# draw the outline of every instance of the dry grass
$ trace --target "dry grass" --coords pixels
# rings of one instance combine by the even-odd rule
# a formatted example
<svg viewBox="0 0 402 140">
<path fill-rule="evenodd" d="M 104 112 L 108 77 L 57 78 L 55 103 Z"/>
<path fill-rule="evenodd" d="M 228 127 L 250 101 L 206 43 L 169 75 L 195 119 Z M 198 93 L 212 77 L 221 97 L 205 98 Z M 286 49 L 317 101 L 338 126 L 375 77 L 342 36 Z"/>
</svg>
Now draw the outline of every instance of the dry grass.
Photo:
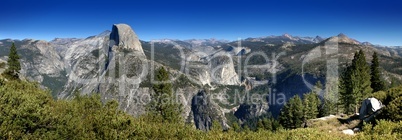
<svg viewBox="0 0 402 140">
<path fill-rule="evenodd" d="M 352 129 L 358 126 L 360 122 L 360 120 L 354 120 L 346 121 L 344 122 L 339 120 L 347 120 L 352 116 L 349 116 L 342 118 L 339 116 L 334 116 L 336 117 L 325 119 L 327 120 L 316 119 L 308 120 L 309 128 L 313 128 L 319 130 L 319 131 L 328 133 L 328 132 L 335 135 L 345 135 L 340 131 L 348 129 Z"/>
<path fill-rule="evenodd" d="M 347 128 L 352 129 L 358 127 L 361 121 L 362 120 L 352 120 L 352 121 L 347 124 L 346 123 Z"/>
<path fill-rule="evenodd" d="M 309 120 L 309 124 L 311 124 L 312 125 L 308 127 L 319 129 L 318 130 L 326 132 L 335 132 L 342 131 L 338 129 L 342 128 L 340 129 L 346 128 L 347 130 L 346 126 L 338 121 L 337 118 L 329 118 L 331 119 L 323 120 L 319 120 L 317 119 L 313 120 Z"/>
</svg>

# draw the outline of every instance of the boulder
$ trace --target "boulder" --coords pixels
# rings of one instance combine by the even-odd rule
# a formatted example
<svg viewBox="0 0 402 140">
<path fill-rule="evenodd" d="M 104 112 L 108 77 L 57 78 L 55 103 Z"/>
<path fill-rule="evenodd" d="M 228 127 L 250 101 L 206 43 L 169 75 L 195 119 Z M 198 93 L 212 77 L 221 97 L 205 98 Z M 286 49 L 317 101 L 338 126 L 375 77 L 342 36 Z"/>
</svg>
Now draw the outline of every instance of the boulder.
<svg viewBox="0 0 402 140">
<path fill-rule="evenodd" d="M 350 129 L 345 129 L 347 130 L 343 130 L 342 133 L 349 135 L 354 135 L 354 131 Z"/>
<path fill-rule="evenodd" d="M 359 119 L 361 120 L 365 120 L 372 117 L 372 115 L 376 115 L 376 111 L 377 113 L 383 106 L 381 102 L 378 99 L 374 98 L 368 98 L 364 100 L 363 99 L 359 113 Z"/>
</svg>

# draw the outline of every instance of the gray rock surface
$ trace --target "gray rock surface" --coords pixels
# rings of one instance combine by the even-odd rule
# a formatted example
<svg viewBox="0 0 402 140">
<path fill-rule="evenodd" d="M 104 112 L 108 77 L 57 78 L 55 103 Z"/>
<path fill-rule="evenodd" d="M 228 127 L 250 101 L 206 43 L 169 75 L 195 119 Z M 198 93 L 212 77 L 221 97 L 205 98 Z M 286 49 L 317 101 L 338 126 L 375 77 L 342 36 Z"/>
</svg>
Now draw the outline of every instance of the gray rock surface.
<svg viewBox="0 0 402 140">
<path fill-rule="evenodd" d="M 235 69 L 233 62 L 232 56 L 228 54 L 225 52 L 219 52 L 221 53 L 217 53 L 213 56 L 211 57 L 209 62 L 210 70 L 211 77 L 214 82 L 218 84 L 227 85 L 239 85 L 240 83 L 240 81 Z"/>
<path fill-rule="evenodd" d="M 187 74 L 197 79 L 200 84 L 205 85 L 211 85 L 211 83 L 222 85 L 240 85 L 240 80 L 235 70 L 235 65 L 234 67 L 233 59 L 231 54 L 225 51 L 217 50 L 217 52 L 205 56 L 206 52 L 202 53 L 196 52 L 188 55 L 194 57 L 198 55 L 201 59 L 197 60 L 188 60 L 185 70 Z"/>
<path fill-rule="evenodd" d="M 354 135 L 354 131 L 351 129 L 345 129 L 347 130 L 343 130 L 342 133 L 348 135 Z"/>
<path fill-rule="evenodd" d="M 117 46 L 119 50 L 120 49 L 125 49 L 137 51 L 144 56 L 145 56 L 140 42 L 137 36 L 129 25 L 125 24 L 114 24 L 112 30 L 112 31 L 110 34 L 111 46 Z"/>
<path fill-rule="evenodd" d="M 202 130 L 206 131 L 210 129 L 214 120 L 219 121 L 223 127 L 224 128 L 228 128 L 228 125 L 226 124 L 226 120 L 224 117 L 224 115 L 220 109 L 220 107 L 215 103 L 213 101 L 209 95 L 203 90 L 202 90 L 197 93 L 197 95 L 193 97 L 191 106 L 193 114 L 195 124 L 196 128 Z"/>
<path fill-rule="evenodd" d="M 263 115 L 267 115 L 268 111 L 268 107 L 269 107 L 267 102 L 263 103 L 255 104 L 241 104 L 234 114 L 239 119 L 244 121 L 249 119 L 258 118 L 258 117 Z"/>
</svg>

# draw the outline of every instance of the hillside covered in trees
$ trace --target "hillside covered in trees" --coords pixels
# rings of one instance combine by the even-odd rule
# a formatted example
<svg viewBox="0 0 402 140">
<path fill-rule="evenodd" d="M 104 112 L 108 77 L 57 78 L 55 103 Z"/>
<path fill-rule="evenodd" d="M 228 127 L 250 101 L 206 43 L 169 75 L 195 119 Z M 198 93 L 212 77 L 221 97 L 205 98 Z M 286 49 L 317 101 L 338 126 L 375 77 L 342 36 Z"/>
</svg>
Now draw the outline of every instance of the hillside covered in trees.
<svg viewBox="0 0 402 140">
<path fill-rule="evenodd" d="M 7 81 L 1 80 L 0 85 L 0 138 L 5 139 L 294 139 L 298 138 L 319 139 L 396 139 L 402 137 L 402 123 L 400 114 L 400 98 L 402 98 L 402 86 L 375 93 L 388 107 L 385 114 L 388 121 L 384 120 L 378 120 L 377 124 L 373 127 L 364 127 L 362 132 L 354 136 L 345 135 L 340 133 L 325 131 L 321 128 L 306 128 L 288 129 L 281 127 L 273 130 L 265 125 L 260 126 L 258 130 L 254 131 L 247 128 L 233 127 L 227 130 L 223 131 L 219 123 L 214 123 L 212 129 L 206 132 L 194 128 L 181 122 L 164 121 L 164 117 L 154 117 L 160 114 L 149 114 L 135 118 L 121 111 L 117 108 L 118 104 L 114 101 L 103 103 L 98 95 L 84 96 L 76 95 L 74 99 L 70 100 L 54 100 L 51 96 L 50 92 L 40 88 L 38 84 L 21 80 Z"/>
</svg>

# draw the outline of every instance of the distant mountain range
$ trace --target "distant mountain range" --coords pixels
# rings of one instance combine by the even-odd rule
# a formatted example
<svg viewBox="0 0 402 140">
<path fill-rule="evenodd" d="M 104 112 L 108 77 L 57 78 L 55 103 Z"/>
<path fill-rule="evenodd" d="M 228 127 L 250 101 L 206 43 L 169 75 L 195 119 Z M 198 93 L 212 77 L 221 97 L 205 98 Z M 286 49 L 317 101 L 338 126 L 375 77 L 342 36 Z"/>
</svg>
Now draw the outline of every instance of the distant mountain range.
<svg viewBox="0 0 402 140">
<path fill-rule="evenodd" d="M 303 44 L 314 43 L 318 43 L 327 39 L 323 37 L 319 36 L 313 37 L 305 37 L 293 36 L 289 34 L 284 34 L 280 36 L 277 36 L 273 35 L 262 37 L 252 37 L 244 39 L 241 40 L 246 41 L 261 42 L 270 43 L 274 43 L 275 41 L 286 42 L 299 43 Z M 237 41 L 238 40 L 231 41 L 227 40 L 211 39 L 190 39 L 186 40 L 170 39 L 157 39 L 151 41 L 158 42 L 169 42 L 173 41 L 176 42 L 180 41 L 188 43 L 195 47 L 200 46 L 211 46 L 215 47 L 226 43 L 233 42 Z M 342 33 L 341 33 L 337 35 L 341 41 L 341 42 L 364 45 L 368 46 L 385 47 L 398 48 L 402 47 L 402 46 L 393 46 L 375 45 L 369 42 L 361 42 L 351 38 Z"/>
</svg>

